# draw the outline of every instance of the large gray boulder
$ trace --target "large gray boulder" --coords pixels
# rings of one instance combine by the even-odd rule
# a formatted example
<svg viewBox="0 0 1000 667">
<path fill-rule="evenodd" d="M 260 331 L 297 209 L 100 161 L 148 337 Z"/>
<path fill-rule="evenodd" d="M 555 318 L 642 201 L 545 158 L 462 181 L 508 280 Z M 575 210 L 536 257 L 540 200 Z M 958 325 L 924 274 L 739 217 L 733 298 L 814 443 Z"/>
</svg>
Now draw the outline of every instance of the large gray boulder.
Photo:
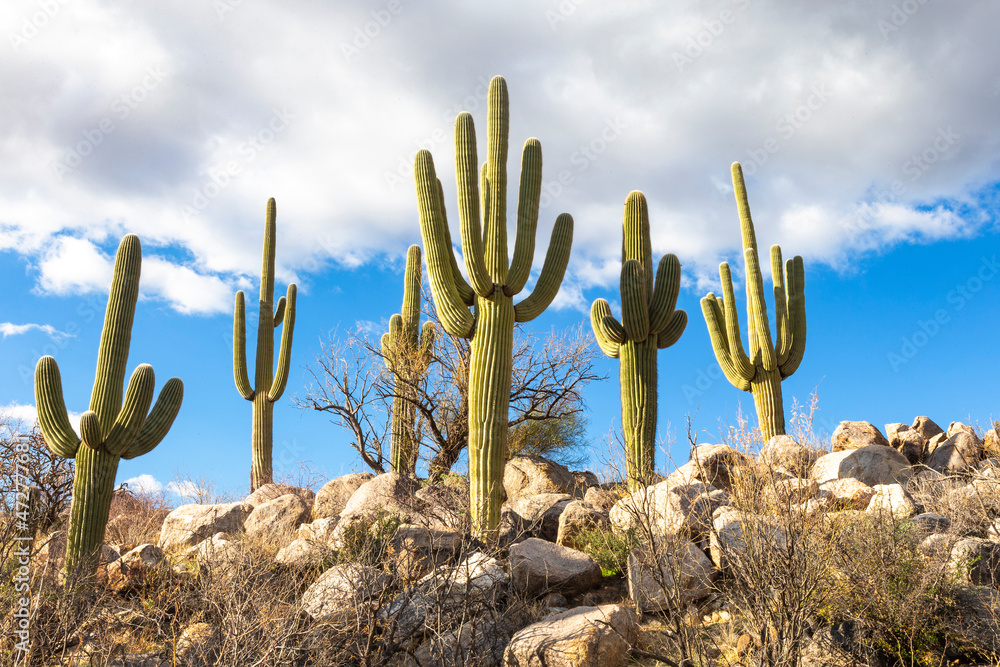
<svg viewBox="0 0 1000 667">
<path fill-rule="evenodd" d="M 639 526 L 648 526 L 655 536 L 680 535 L 698 539 L 710 530 L 712 512 L 715 508 L 711 494 L 719 490 L 702 482 L 679 483 L 674 479 L 669 478 L 662 482 L 639 490 L 615 504 L 608 515 L 614 531 L 625 532 Z"/>
<path fill-rule="evenodd" d="M 899 519 L 905 519 L 917 514 L 919 508 L 911 495 L 900 484 L 885 484 L 872 487 L 875 492 L 866 509 L 868 513 L 886 517 L 893 517 Z"/>
<path fill-rule="evenodd" d="M 573 501 L 573 497 L 567 494 L 555 493 L 541 493 L 539 494 L 521 496 L 508 503 L 509 507 L 526 522 L 529 528 L 535 536 L 553 542 L 557 540 L 560 517 L 569 504 Z"/>
<path fill-rule="evenodd" d="M 721 444 L 695 445 L 691 450 L 689 462 L 683 466 L 684 470 L 681 474 L 710 485 L 731 492 L 734 486 L 739 481 L 741 471 L 745 471 L 753 462 L 751 458 L 727 445 Z"/>
<path fill-rule="evenodd" d="M 275 483 L 270 483 L 261 486 L 247 497 L 243 502 L 255 508 L 264 503 L 278 498 L 285 495 L 295 495 L 310 507 L 314 504 L 316 494 L 309 489 L 285 484 Z"/>
<path fill-rule="evenodd" d="M 348 563 L 334 566 L 322 574 L 304 593 L 302 599 L 303 609 L 315 620 L 337 618 L 343 615 L 349 616 L 360 608 L 367 606 L 380 599 L 390 583 L 390 577 L 382 571 L 357 563 Z"/>
<path fill-rule="evenodd" d="M 835 430 L 831 438 L 833 452 L 856 449 L 876 445 L 889 447 L 889 442 L 881 432 L 872 423 L 861 421 L 842 421 Z"/>
<path fill-rule="evenodd" d="M 511 547 L 508 560 L 513 585 L 519 590 L 530 596 L 535 596 L 545 592 L 553 591 L 570 594 L 590 589 L 600 583 L 602 576 L 600 565 L 588 555 L 582 552 L 535 538 L 530 538 Z"/>
<path fill-rule="evenodd" d="M 577 489 L 577 480 L 567 467 L 539 456 L 531 455 L 517 455 L 509 459 L 504 467 L 503 486 L 508 502 L 512 502 L 521 497 L 545 493 L 568 494 L 572 495 Z M 587 490 L 582 488 L 580 496 Z"/>
<path fill-rule="evenodd" d="M 955 474 L 970 469 L 974 469 L 982 458 L 984 453 L 983 444 L 975 434 L 962 430 L 956 429 L 955 432 L 937 446 L 927 460 L 927 467 L 947 475 Z"/>
<path fill-rule="evenodd" d="M 405 519 L 414 516 L 419 516 L 422 503 L 413 497 L 420 487 L 419 482 L 413 478 L 394 472 L 387 472 L 370 479 L 359 486 L 347 502 L 340 513 L 341 517 L 353 514 L 372 515 L 397 515 Z"/>
<path fill-rule="evenodd" d="M 784 551 L 786 547 L 786 533 L 778 518 L 767 516 L 749 515 L 734 509 L 727 509 L 719 512 L 714 519 L 714 529 L 710 537 L 710 551 L 712 560 L 718 568 L 740 567 L 744 564 L 764 558 L 772 558 Z"/>
<path fill-rule="evenodd" d="M 829 480 L 820 485 L 821 502 L 826 511 L 866 510 L 876 492 L 873 487 L 857 479 L 847 478 Z"/>
<path fill-rule="evenodd" d="M 671 544 L 660 544 L 654 549 L 648 544 L 641 545 L 632 550 L 628 557 L 627 570 L 629 593 L 638 610 L 644 612 L 667 610 L 683 610 L 691 603 L 707 597 L 712 591 L 712 583 L 718 574 L 711 561 L 702 550 L 690 541 L 681 539 Z"/>
<path fill-rule="evenodd" d="M 261 502 L 247 517 L 244 523 L 244 529 L 248 537 L 273 546 L 283 546 L 293 539 L 297 528 L 310 517 L 310 506 L 297 495 L 293 494 L 286 494 L 272 500 Z"/>
<path fill-rule="evenodd" d="M 462 534 L 455 530 L 431 528 L 412 524 L 401 524 L 395 531 L 390 541 L 389 551 L 392 558 L 396 576 L 403 581 L 415 581 L 421 578 L 439 566 L 452 562 L 459 553 L 462 543 Z"/>
<path fill-rule="evenodd" d="M 464 667 L 469 664 L 479 667 L 499 667 L 502 663 L 505 650 L 510 640 L 512 630 L 503 618 L 487 617 L 467 622 L 458 629 L 433 637 L 420 646 L 414 653 L 415 663 L 421 667 Z"/>
<path fill-rule="evenodd" d="M 934 437 L 945 432 L 943 429 L 927 416 L 917 416 L 911 426 L 911 428 L 917 431 L 923 438 L 925 443 L 929 441 Z"/>
<path fill-rule="evenodd" d="M 513 636 L 505 652 L 504 663 L 505 667 L 623 667 L 628 664 L 633 646 L 638 642 L 639 620 L 635 612 L 627 607 L 613 604 L 594 607 L 579 607 L 550 616 L 519 631 Z"/>
<path fill-rule="evenodd" d="M 246 518 L 253 508 L 241 502 L 211 505 L 190 504 L 182 506 L 170 512 L 164 521 L 157 546 L 166 551 L 190 547 L 218 533 L 234 534 L 240 531 Z"/>
<path fill-rule="evenodd" d="M 575 500 L 566 505 L 558 520 L 558 530 L 555 542 L 562 546 L 578 549 L 585 544 L 580 538 L 590 532 L 596 530 L 608 530 L 610 525 L 607 513 L 600 508 L 583 501 Z"/>
<path fill-rule="evenodd" d="M 339 477 L 326 483 L 317 494 L 313 506 L 313 518 L 316 519 L 339 516 L 354 493 L 366 482 L 374 478 L 373 474 L 365 472 L 363 473 L 354 473 Z"/>
<path fill-rule="evenodd" d="M 958 577 L 971 585 L 981 586 L 1000 587 L 1000 544 L 981 538 L 964 538 L 957 541 L 952 547 L 949 564 L 953 571 Z"/>
<path fill-rule="evenodd" d="M 925 440 L 921 433 L 907 424 L 899 423 L 887 423 L 885 427 L 889 445 L 901 453 L 912 464 L 919 463 L 923 455 Z"/>
<path fill-rule="evenodd" d="M 809 475 L 820 484 L 833 479 L 854 478 L 870 486 L 881 484 L 904 483 L 908 480 L 911 473 L 909 462 L 903 455 L 887 445 L 872 445 L 863 447 L 838 451 L 820 457 L 813 466 Z"/>
<path fill-rule="evenodd" d="M 763 447 L 760 454 L 760 458 L 763 463 L 773 469 L 786 471 L 797 476 L 806 476 L 812 465 L 822 453 L 822 450 L 812 449 L 799 443 L 790 436 L 786 435 L 775 435 Z"/>
<path fill-rule="evenodd" d="M 323 543 L 319 543 L 313 540 L 304 538 L 297 538 L 279 550 L 275 558 L 275 563 L 291 568 L 300 569 L 307 569 L 317 567 L 327 558 L 332 555 L 332 550 Z"/>
</svg>

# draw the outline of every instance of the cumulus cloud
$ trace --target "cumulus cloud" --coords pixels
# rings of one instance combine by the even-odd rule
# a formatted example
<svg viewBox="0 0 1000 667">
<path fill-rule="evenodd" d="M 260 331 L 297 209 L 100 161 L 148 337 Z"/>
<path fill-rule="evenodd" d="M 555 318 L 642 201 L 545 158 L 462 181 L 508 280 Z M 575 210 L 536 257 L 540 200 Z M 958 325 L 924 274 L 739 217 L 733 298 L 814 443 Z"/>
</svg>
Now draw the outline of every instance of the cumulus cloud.
<svg viewBox="0 0 1000 667">
<path fill-rule="evenodd" d="M 4 322 L 0 324 L 0 333 L 2 333 L 4 338 L 13 335 L 21 335 L 33 330 L 41 331 L 56 340 L 63 340 L 74 335 L 54 329 L 53 325 L 32 323 L 22 324 L 16 324 Z"/>
<path fill-rule="evenodd" d="M 20 422 L 24 426 L 30 428 L 37 420 L 37 407 L 33 404 L 22 404 L 15 401 L 4 405 L 0 405 L 0 416 L 6 416 Z M 79 423 L 82 413 L 69 411 L 68 416 L 71 424 L 76 432 L 79 433 Z"/>
<path fill-rule="evenodd" d="M 197 498 L 204 493 L 195 482 L 189 480 L 181 481 L 172 481 L 164 484 L 149 474 L 142 474 L 128 479 L 123 482 L 131 490 L 144 493 L 159 493 L 166 491 L 183 499 Z"/>
<path fill-rule="evenodd" d="M 164 487 L 162 483 L 157 480 L 151 474 L 143 474 L 128 479 L 121 483 L 131 490 L 140 493 L 158 493 L 163 491 Z"/>
</svg>

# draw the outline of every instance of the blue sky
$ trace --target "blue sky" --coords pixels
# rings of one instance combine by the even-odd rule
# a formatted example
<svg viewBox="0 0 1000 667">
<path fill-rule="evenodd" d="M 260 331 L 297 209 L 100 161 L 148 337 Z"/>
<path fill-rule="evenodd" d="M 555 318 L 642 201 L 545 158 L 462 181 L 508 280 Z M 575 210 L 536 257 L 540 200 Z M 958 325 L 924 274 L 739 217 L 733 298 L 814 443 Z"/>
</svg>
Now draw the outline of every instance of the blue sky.
<svg viewBox="0 0 1000 667">
<path fill-rule="evenodd" d="M 720 424 L 732 423 L 739 407 L 752 413 L 752 397 L 735 389 L 718 373 L 698 301 L 718 286 L 718 263 L 726 258 L 743 273 L 729 163 L 743 162 L 760 246 L 804 256 L 809 337 L 804 362 L 783 387 L 786 407 L 819 391 L 818 430 L 829 432 L 842 419 L 905 423 L 923 413 L 942 423 L 1000 417 L 994 378 L 1000 355 L 994 341 L 1000 320 L 998 185 L 1000 181 L 1000 47 L 995 38 L 1000 8 L 993 2 L 856 2 L 817 4 L 731 0 L 664 7 L 648 2 L 518 1 L 483 7 L 454 2 L 319 3 L 230 0 L 172 2 L 165 6 L 91 0 L 15 0 L 0 7 L 3 36 L 0 166 L 0 276 L 5 286 L 0 322 L 0 406 L 30 419 L 33 401 L 31 370 L 42 353 L 58 358 L 70 410 L 81 413 L 88 404 L 114 250 L 123 233 L 139 233 L 144 249 L 142 288 L 128 364 L 153 363 L 159 385 L 173 375 L 185 380 L 184 407 L 168 437 L 150 454 L 121 464 L 118 481 L 140 478 L 153 489 L 190 475 L 234 493 L 248 486 L 250 405 L 235 392 L 231 364 L 232 301 L 237 288 L 257 293 L 265 199 L 278 199 L 278 293 L 292 280 L 300 286 L 292 375 L 275 412 L 275 458 L 279 476 L 306 459 L 330 477 L 361 468 L 345 432 L 292 404 L 307 391 L 306 369 L 330 332 L 369 323 L 382 327 L 400 307 L 404 250 L 419 239 L 411 164 L 416 149 L 432 149 L 455 225 L 452 121 L 465 108 L 485 127 L 485 82 L 503 73 L 510 89 L 512 154 L 531 135 L 541 139 L 545 160 L 536 274 L 555 218 L 565 210 L 575 218 L 574 246 L 565 283 L 553 306 L 531 325 L 536 334 L 578 326 L 598 296 L 617 306 L 622 205 L 629 190 L 643 190 L 649 200 L 655 258 L 673 251 L 684 265 L 680 306 L 690 314 L 689 329 L 674 347 L 660 352 L 660 428 L 677 439 L 671 456 L 685 461 L 684 421 L 691 415 L 701 443 L 717 440 Z M 587 390 L 592 443 L 598 451 L 618 415 L 617 361 L 599 360 L 609 379 Z"/>
</svg>

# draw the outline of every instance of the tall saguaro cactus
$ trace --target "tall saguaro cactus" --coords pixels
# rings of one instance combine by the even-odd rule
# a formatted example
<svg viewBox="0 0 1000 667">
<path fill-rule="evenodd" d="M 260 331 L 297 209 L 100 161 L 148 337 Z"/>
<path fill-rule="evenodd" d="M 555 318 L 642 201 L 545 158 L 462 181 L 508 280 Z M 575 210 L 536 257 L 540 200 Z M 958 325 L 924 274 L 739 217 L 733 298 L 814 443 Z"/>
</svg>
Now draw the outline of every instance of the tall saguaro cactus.
<svg viewBox="0 0 1000 667">
<path fill-rule="evenodd" d="M 273 305 L 276 228 L 276 202 L 271 198 L 267 201 L 260 295 L 254 388 L 250 385 L 247 366 L 246 347 L 245 296 L 241 290 L 237 292 L 235 302 L 234 327 L 234 374 L 236 386 L 241 396 L 253 404 L 251 491 L 273 481 L 272 450 L 273 404 L 282 396 L 288 377 L 296 310 L 296 284 L 288 284 L 286 297 L 279 298 L 277 305 Z M 274 341 L 274 329 L 284 323 L 281 339 L 277 371 L 273 371 Z"/>
<path fill-rule="evenodd" d="M 681 267 L 678 258 L 672 254 L 664 255 L 659 262 L 654 280 L 647 201 L 640 191 L 632 191 L 625 202 L 620 288 L 622 307 L 622 321 L 615 320 L 606 299 L 597 299 L 591 307 L 591 323 L 599 346 L 610 357 L 620 359 L 620 377 L 623 427 L 626 447 L 626 467 L 629 487 L 635 489 L 649 483 L 654 464 L 657 415 L 657 350 L 672 346 L 684 332 L 688 319 L 685 310 L 675 310 L 681 279 Z"/>
<path fill-rule="evenodd" d="M 537 139 L 529 138 L 523 147 L 515 245 L 512 260 L 508 266 L 506 218 L 509 111 L 507 88 L 502 76 L 491 80 L 488 96 L 488 155 L 480 173 L 473 120 L 467 111 L 456 118 L 456 172 L 463 256 L 471 284 L 462 277 L 454 256 L 441 187 L 430 152 L 422 149 L 415 158 L 415 173 L 422 234 L 436 309 L 443 326 L 450 334 L 471 339 L 469 406 L 470 511 L 474 533 L 488 535 L 499 525 L 502 477 L 508 437 L 508 416 L 514 324 L 533 320 L 551 303 L 562 282 L 572 242 L 573 220 L 567 213 L 557 217 L 541 273 L 531 294 L 515 305 L 512 298 L 523 290 L 532 266 L 542 178 L 541 146 Z"/>
<path fill-rule="evenodd" d="M 418 455 L 418 443 L 414 434 L 415 415 L 415 384 L 419 382 L 425 371 L 434 340 L 434 324 L 426 321 L 421 332 L 419 325 L 422 275 L 420 246 L 413 245 L 408 249 L 404 281 L 404 292 L 401 314 L 395 314 L 390 318 L 389 331 L 382 336 L 381 347 L 387 368 L 393 373 L 395 381 L 392 415 L 390 463 L 393 471 L 403 474 L 413 474 Z"/>
<path fill-rule="evenodd" d="M 92 575 L 98 564 L 98 552 L 103 541 L 119 460 L 133 458 L 149 452 L 164 438 L 179 411 L 183 396 L 183 382 L 175 377 L 166 382 L 151 412 L 155 381 L 153 368 L 147 364 L 139 365 L 132 374 L 123 400 L 122 395 L 141 269 L 141 245 L 137 236 L 131 234 L 124 237 L 118 249 L 99 350 L 96 374 L 89 409 L 80 419 L 81 439 L 72 428 L 65 405 L 59 368 L 54 358 L 46 356 L 39 360 L 35 373 L 35 394 L 39 422 L 47 445 L 54 454 L 75 460 L 75 476 L 65 564 L 66 574 Z"/>
<path fill-rule="evenodd" d="M 776 313 L 777 340 L 772 343 L 756 240 L 741 165 L 737 162 L 730 167 L 740 219 L 746 272 L 747 306 L 750 350 L 748 356 L 743 347 L 729 264 L 724 262 L 719 266 L 723 292 L 722 299 L 710 293 L 700 301 L 716 356 L 725 375 L 735 387 L 752 393 L 763 439 L 766 443 L 775 435 L 785 434 L 781 381 L 794 373 L 803 358 L 806 341 L 806 322 L 804 292 L 804 272 L 802 258 L 798 255 L 783 264 L 780 246 L 771 246 L 771 264 Z"/>
</svg>

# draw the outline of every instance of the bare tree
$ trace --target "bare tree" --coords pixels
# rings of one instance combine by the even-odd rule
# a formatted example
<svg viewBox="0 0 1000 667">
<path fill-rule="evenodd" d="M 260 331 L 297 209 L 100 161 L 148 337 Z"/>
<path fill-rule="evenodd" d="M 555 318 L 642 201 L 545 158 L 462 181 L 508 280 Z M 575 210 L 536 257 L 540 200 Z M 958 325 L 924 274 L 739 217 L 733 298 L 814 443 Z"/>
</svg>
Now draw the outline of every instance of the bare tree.
<svg viewBox="0 0 1000 667">
<path fill-rule="evenodd" d="M 38 530 L 43 533 L 56 523 L 61 512 L 68 508 L 72 494 L 74 461 L 54 454 L 48 448 L 36 422 L 26 428 L 20 421 L 0 415 L 0 512 L 13 513 L 15 489 L 33 487 L 38 489 L 36 515 L 33 519 Z M 26 451 L 17 451 L 20 437 L 25 438 Z"/>
<path fill-rule="evenodd" d="M 308 369 L 313 379 L 304 398 L 295 399 L 300 407 L 331 413 L 334 422 L 353 433 L 353 446 L 367 466 L 377 472 L 385 472 L 390 406 L 395 397 L 411 401 L 418 417 L 414 435 L 431 478 L 437 478 L 450 471 L 468 445 L 468 385 L 470 352 L 467 340 L 449 335 L 439 326 L 439 335 L 429 357 L 418 364 L 385 355 L 406 354 L 405 349 L 384 351 L 378 341 L 360 328 L 340 339 L 333 335 L 323 344 L 314 366 Z M 585 443 L 582 430 L 583 386 L 601 378 L 592 367 L 598 355 L 592 341 L 580 327 L 560 334 L 554 333 L 543 340 L 515 328 L 509 424 L 522 437 L 515 438 L 519 451 L 555 456 L 573 463 L 582 459 L 571 451 Z M 398 371 L 394 382 L 387 370 L 387 365 Z M 398 369 L 419 368 L 421 372 L 399 373 Z M 544 423 L 545 430 L 535 426 Z"/>
</svg>

